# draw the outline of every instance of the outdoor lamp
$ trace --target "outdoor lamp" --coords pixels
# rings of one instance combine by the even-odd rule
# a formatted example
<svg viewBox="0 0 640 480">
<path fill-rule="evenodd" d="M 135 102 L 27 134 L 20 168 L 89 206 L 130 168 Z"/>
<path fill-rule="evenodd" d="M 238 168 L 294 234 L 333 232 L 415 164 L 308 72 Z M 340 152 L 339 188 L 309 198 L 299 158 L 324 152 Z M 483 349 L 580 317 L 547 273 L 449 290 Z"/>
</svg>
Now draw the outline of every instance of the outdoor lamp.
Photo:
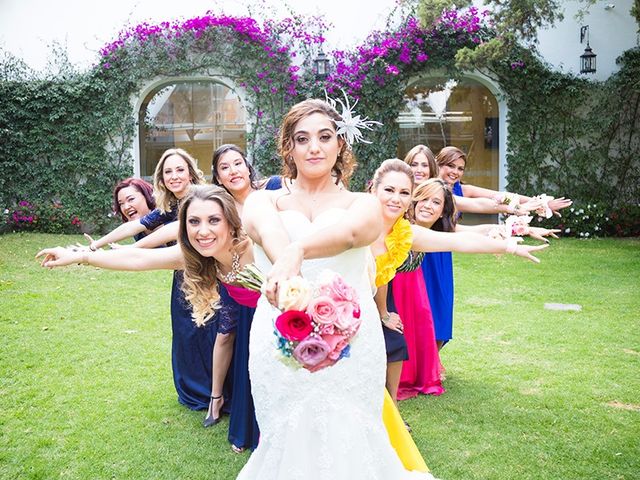
<svg viewBox="0 0 640 480">
<path fill-rule="evenodd" d="M 330 61 L 324 52 L 321 49 L 317 56 L 313 62 L 313 71 L 317 79 L 324 79 L 328 76 L 329 72 L 330 65 Z"/>
<path fill-rule="evenodd" d="M 580 43 L 583 43 L 586 35 L 587 43 L 584 53 L 580 57 L 580 73 L 596 73 L 596 54 L 592 50 L 589 44 L 589 26 L 587 25 L 581 27 L 580 36 Z"/>
</svg>

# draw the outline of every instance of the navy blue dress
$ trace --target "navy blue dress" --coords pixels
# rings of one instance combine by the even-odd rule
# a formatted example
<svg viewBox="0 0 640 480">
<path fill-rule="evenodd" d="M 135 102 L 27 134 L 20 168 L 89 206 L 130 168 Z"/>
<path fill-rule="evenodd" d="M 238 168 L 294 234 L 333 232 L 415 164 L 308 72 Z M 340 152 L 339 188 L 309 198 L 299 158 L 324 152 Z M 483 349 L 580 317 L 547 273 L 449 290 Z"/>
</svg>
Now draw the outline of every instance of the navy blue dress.
<svg viewBox="0 0 640 480">
<path fill-rule="evenodd" d="M 382 325 L 387 357 L 387 363 L 405 361 L 409 359 L 407 344 L 404 335 L 383 325 Z M 397 311 L 393 294 L 393 283 L 391 280 L 387 285 L 387 296 L 386 303 L 388 312 L 398 313 Z"/>
<path fill-rule="evenodd" d="M 255 449 L 258 443 L 259 431 L 256 419 L 248 368 L 249 352 L 249 334 L 255 309 L 238 303 L 231 297 L 223 284 L 218 283 L 222 307 L 216 315 L 218 330 L 224 333 L 229 333 L 229 323 L 235 325 L 236 336 L 234 346 L 233 358 L 226 378 L 231 385 L 232 396 L 225 395 L 225 404 L 229 405 L 231 413 L 229 423 L 228 438 L 229 442 L 237 447 Z"/>
<path fill-rule="evenodd" d="M 425 254 L 422 264 L 422 270 L 426 285 L 433 318 L 436 340 L 446 343 L 452 339 L 453 313 L 454 297 L 454 285 L 452 256 L 452 252 L 430 252 Z M 463 196 L 462 188 L 459 182 L 455 182 L 452 190 L 454 195 Z"/>
<path fill-rule="evenodd" d="M 215 322 L 209 322 L 203 327 L 196 326 L 192 319 L 192 311 L 181 289 L 183 275 L 182 271 L 174 271 L 171 296 L 172 348 L 172 366 L 174 385 L 178 395 L 178 401 L 189 408 L 195 410 L 200 410 L 208 408 L 211 393 L 212 375 L 212 355 L 216 332 Z M 139 221 L 149 230 L 153 230 L 157 227 L 177 220 L 177 206 L 170 211 L 163 213 L 156 209 L 144 217 Z"/>
<path fill-rule="evenodd" d="M 225 319 L 226 315 L 220 312 L 221 320 L 218 326 L 221 332 L 227 333 L 234 328 L 236 333 L 233 358 L 227 379 L 232 379 L 232 388 L 233 394 L 230 400 L 231 417 L 230 415 L 228 438 L 229 442 L 238 447 L 251 449 L 255 449 L 258 443 L 259 435 L 259 429 L 256 419 L 248 368 L 249 352 L 249 337 L 255 308 L 242 305 L 235 301 L 228 293 L 223 284 L 219 283 L 221 301 L 223 306 L 221 310 L 226 310 L 231 320 Z M 277 190 L 282 188 L 281 176 L 271 176 L 265 186 L 265 190 Z"/>
</svg>

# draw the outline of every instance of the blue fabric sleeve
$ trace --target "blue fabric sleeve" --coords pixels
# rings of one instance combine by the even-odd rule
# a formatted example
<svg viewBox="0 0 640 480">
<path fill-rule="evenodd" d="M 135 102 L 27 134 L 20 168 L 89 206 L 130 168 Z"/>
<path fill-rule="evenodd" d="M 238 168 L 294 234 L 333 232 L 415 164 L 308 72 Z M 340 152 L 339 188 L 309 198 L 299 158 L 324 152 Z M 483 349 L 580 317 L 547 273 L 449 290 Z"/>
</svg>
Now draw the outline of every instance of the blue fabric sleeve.
<svg viewBox="0 0 640 480">
<path fill-rule="evenodd" d="M 153 230 L 158 227 L 177 220 L 177 209 L 173 208 L 172 210 L 161 213 L 159 209 L 155 209 L 151 212 L 140 219 L 140 223 L 148 230 Z"/>
<path fill-rule="evenodd" d="M 281 188 L 282 188 L 282 177 L 277 175 L 275 176 L 271 176 L 267 182 L 265 186 L 265 190 L 277 190 Z"/>
</svg>

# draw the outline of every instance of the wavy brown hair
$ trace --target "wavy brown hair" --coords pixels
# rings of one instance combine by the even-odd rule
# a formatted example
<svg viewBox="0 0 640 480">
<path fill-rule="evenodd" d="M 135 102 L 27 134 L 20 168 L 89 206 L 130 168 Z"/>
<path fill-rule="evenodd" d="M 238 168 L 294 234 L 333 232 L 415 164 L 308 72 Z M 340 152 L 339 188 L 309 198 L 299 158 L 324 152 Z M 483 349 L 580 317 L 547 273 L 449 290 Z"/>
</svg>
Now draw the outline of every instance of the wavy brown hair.
<svg viewBox="0 0 640 480">
<path fill-rule="evenodd" d="M 433 153 L 430 148 L 425 145 L 420 144 L 415 146 L 408 152 L 404 158 L 404 162 L 411 166 L 411 164 L 414 160 L 416 156 L 420 154 L 424 154 L 428 160 L 429 168 L 429 178 L 437 178 L 439 170 L 435 155 Z"/>
<path fill-rule="evenodd" d="M 184 159 L 188 168 L 192 185 L 199 185 L 205 183 L 203 172 L 198 168 L 196 159 L 184 150 L 179 148 L 172 148 L 165 151 L 162 155 L 156 167 L 153 178 L 153 185 L 157 208 L 163 213 L 169 211 L 177 205 L 178 200 L 172 192 L 168 190 L 164 184 L 163 177 L 163 170 L 166 159 L 170 156 L 177 155 Z"/>
<path fill-rule="evenodd" d="M 456 147 L 452 146 L 446 146 L 439 151 L 435 158 L 437 163 L 438 167 L 451 164 L 458 159 L 462 158 L 466 164 L 467 160 L 467 156 L 463 151 Z"/>
<path fill-rule="evenodd" d="M 193 307 L 193 320 L 199 326 L 203 325 L 212 317 L 219 305 L 220 298 L 217 279 L 219 262 L 214 258 L 203 256 L 190 244 L 187 233 L 187 216 L 189 207 L 194 200 L 213 201 L 219 205 L 228 224 L 233 243 L 231 248 L 240 255 L 248 245 L 248 239 L 242 228 L 241 221 L 232 196 L 223 188 L 215 185 L 200 185 L 191 187 L 190 191 L 186 197 L 182 200 L 178 216 L 179 222 L 178 240 L 185 262 L 184 277 L 182 288 L 186 298 Z"/>
<path fill-rule="evenodd" d="M 435 195 L 438 191 L 442 191 L 444 196 L 444 202 L 442 215 L 430 228 L 435 231 L 454 232 L 456 227 L 457 219 L 457 212 L 452 193 L 446 182 L 438 178 L 431 178 L 419 184 L 414 190 L 412 198 L 413 202 L 411 210 L 415 215 L 415 209 L 419 201 L 425 200 Z"/>
<path fill-rule="evenodd" d="M 343 119 L 334 108 L 324 101 L 317 99 L 308 99 L 293 106 L 285 116 L 281 125 L 278 142 L 278 152 L 283 161 L 283 165 L 282 176 L 289 179 L 295 179 L 297 176 L 297 169 L 290 153 L 294 150 L 294 140 L 293 136 L 297 123 L 301 120 L 315 113 L 320 113 L 325 115 L 334 122 L 334 131 L 336 121 L 340 121 Z M 357 164 L 354 155 L 344 139 L 338 137 L 341 143 L 336 162 L 332 168 L 332 174 L 334 175 L 336 184 L 342 183 L 346 186 Z"/>
</svg>

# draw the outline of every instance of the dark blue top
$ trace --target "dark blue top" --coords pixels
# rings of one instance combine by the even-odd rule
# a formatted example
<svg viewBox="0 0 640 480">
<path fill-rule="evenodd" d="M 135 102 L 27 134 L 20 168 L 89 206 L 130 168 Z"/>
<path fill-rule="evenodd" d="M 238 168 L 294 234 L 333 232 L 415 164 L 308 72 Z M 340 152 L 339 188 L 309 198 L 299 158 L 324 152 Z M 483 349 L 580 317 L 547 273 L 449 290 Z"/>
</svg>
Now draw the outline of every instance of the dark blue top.
<svg viewBox="0 0 640 480">
<path fill-rule="evenodd" d="M 140 223 L 148 230 L 153 230 L 158 227 L 165 224 L 173 222 L 177 220 L 178 209 L 176 204 L 172 209 L 163 213 L 157 208 L 151 212 L 140 219 Z"/>
<path fill-rule="evenodd" d="M 274 176 L 271 176 L 268 180 L 265 186 L 265 190 L 277 190 L 281 188 L 282 188 L 282 177 L 278 175 Z"/>
</svg>

